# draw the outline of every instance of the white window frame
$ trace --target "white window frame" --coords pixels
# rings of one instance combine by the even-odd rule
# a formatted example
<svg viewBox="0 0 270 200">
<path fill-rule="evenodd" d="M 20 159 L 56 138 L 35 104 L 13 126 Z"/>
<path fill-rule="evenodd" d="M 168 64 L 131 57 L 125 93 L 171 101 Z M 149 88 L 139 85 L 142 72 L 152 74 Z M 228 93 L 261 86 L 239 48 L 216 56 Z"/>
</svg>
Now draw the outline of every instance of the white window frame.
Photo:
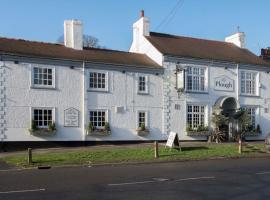
<svg viewBox="0 0 270 200">
<path fill-rule="evenodd" d="M 46 88 L 50 89 L 55 88 L 55 83 L 56 71 L 54 66 L 45 66 L 35 65 L 31 65 L 31 87 L 36 88 Z M 43 68 L 47 69 L 51 69 L 52 71 L 52 85 L 45 85 L 35 84 L 34 81 L 34 68 L 45 69 Z"/>
<path fill-rule="evenodd" d="M 254 109 L 254 121 L 255 119 L 254 124 L 254 128 L 253 126 L 254 129 L 254 131 L 259 123 L 258 122 L 258 109 L 259 111 L 258 106 L 248 105 L 243 105 L 241 108 L 245 109 L 243 110 L 250 109 Z M 252 116 L 251 117 L 252 119 Z M 252 124 L 252 121 L 251 122 Z"/>
<path fill-rule="evenodd" d="M 194 129 L 198 128 L 197 127 L 195 128 L 193 122 L 194 124 L 194 114 L 195 114 L 199 113 L 200 114 L 199 117 L 199 124 L 201 121 L 201 115 L 200 113 L 202 113 L 201 110 L 202 105 L 204 108 L 204 121 L 203 125 L 204 127 L 208 126 L 208 106 L 205 104 L 196 103 L 188 102 L 186 105 L 186 128 L 189 124 L 188 123 L 188 116 L 190 112 L 188 112 L 188 106 L 192 106 L 192 110 L 191 115 L 192 113 L 192 120 L 191 118 L 192 123 L 191 128 Z M 193 109 L 194 106 L 199 106 L 200 108 L 200 112 L 194 112 Z"/>
<path fill-rule="evenodd" d="M 147 75 L 142 74 L 138 74 L 137 79 L 137 93 L 140 94 L 149 94 L 149 76 Z M 144 92 L 143 90 L 140 90 L 140 77 L 144 77 L 145 79 L 145 88 Z"/>
<path fill-rule="evenodd" d="M 52 122 L 55 122 L 55 108 L 53 107 L 31 107 L 31 112 L 30 110 L 31 114 L 31 126 L 32 124 L 32 120 L 34 120 L 34 110 L 52 110 Z M 37 125 L 37 127 L 42 129 L 46 129 L 48 128 L 48 124 L 47 126 L 41 126 Z"/>
<path fill-rule="evenodd" d="M 90 123 L 90 112 L 105 112 L 105 122 L 104 123 L 108 122 L 109 124 L 108 115 L 108 110 L 104 109 L 89 109 L 88 112 L 88 119 Z M 94 124 L 92 124 L 95 129 L 104 129 L 104 126 L 94 126 Z M 93 123 L 92 121 L 91 123 Z"/>
<path fill-rule="evenodd" d="M 136 127 L 139 128 L 139 113 L 144 112 L 145 114 L 145 127 L 148 128 L 149 128 L 149 118 L 148 120 L 149 115 L 148 111 L 144 110 L 138 110 L 136 114 Z"/>
<path fill-rule="evenodd" d="M 239 73 L 240 73 L 239 76 L 239 82 L 240 88 L 239 86 L 240 92 L 241 95 L 250 96 L 259 96 L 259 72 L 248 70 L 240 70 Z M 255 93 L 248 93 L 247 90 L 246 85 L 246 81 L 249 81 L 245 78 L 245 79 L 244 84 L 245 85 L 242 85 L 242 73 L 245 73 L 245 76 L 246 78 L 246 73 L 256 74 L 255 75 L 255 85 L 254 87 Z M 242 87 L 243 86 L 244 86 L 244 90 L 246 91 L 242 92 Z"/>
<path fill-rule="evenodd" d="M 87 75 L 87 81 L 88 87 L 87 85 L 88 91 L 93 91 L 108 92 L 109 90 L 109 75 L 108 71 L 98 70 L 88 70 Z M 90 85 L 90 73 L 98 73 L 105 74 L 105 88 L 91 88 Z"/>
<path fill-rule="evenodd" d="M 184 70 L 185 68 L 185 90 L 186 92 L 197 93 L 207 93 L 208 91 L 208 67 L 199 65 L 185 65 Z M 196 90 L 193 88 L 194 86 L 193 77 L 195 77 L 195 75 L 193 75 L 193 69 L 196 68 L 200 70 L 203 69 L 204 71 L 204 76 L 203 74 L 204 80 L 204 90 L 198 89 L 200 90 Z M 192 89 L 188 89 L 188 68 L 190 68 L 192 69 Z M 203 76 L 201 75 L 196 76 L 199 77 L 199 88 L 201 88 L 201 82 L 200 78 Z"/>
</svg>

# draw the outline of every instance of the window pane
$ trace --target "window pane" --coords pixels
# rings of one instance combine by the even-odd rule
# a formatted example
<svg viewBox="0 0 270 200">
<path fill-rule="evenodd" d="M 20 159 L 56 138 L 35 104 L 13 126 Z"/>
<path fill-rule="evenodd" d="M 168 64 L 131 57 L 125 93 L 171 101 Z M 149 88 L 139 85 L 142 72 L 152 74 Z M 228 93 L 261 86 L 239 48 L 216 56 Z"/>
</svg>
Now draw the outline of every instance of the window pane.
<svg viewBox="0 0 270 200">
<path fill-rule="evenodd" d="M 89 79 L 89 88 L 96 89 L 105 89 L 106 87 L 106 74 L 104 73 L 90 72 Z"/>
</svg>

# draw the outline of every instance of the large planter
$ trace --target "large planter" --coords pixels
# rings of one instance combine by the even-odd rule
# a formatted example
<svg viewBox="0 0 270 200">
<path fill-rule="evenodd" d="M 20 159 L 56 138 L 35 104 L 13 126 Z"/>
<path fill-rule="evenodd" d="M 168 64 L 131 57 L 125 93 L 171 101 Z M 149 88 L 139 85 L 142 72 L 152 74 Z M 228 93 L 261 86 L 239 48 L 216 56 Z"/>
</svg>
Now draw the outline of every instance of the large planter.
<svg viewBox="0 0 270 200">
<path fill-rule="evenodd" d="M 187 134 L 187 136 L 210 136 L 211 134 L 211 132 L 209 131 L 188 131 Z"/>
<path fill-rule="evenodd" d="M 90 136 L 109 136 L 111 133 L 111 131 L 107 130 L 95 130 L 88 132 L 87 135 Z"/>
<path fill-rule="evenodd" d="M 254 136 L 258 136 L 262 133 L 258 132 L 247 132 L 243 135 L 250 137 L 251 135 L 251 137 Z"/>
<path fill-rule="evenodd" d="M 36 136 L 41 136 L 39 137 L 45 136 L 49 137 L 50 136 L 54 136 L 56 134 L 56 130 L 41 129 L 37 129 L 39 130 L 29 130 L 30 134 Z"/>
<path fill-rule="evenodd" d="M 145 136 L 149 135 L 150 131 L 148 130 L 135 130 L 137 131 L 137 135 L 140 136 Z"/>
</svg>

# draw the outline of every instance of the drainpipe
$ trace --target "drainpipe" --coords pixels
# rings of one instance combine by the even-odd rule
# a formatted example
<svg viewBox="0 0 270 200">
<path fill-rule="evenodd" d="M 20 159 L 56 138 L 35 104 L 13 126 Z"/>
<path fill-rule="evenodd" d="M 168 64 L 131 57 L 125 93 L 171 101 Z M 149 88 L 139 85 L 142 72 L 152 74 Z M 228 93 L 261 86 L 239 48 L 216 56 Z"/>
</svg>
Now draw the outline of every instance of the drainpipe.
<svg viewBox="0 0 270 200">
<path fill-rule="evenodd" d="M 238 103 L 239 103 L 239 64 L 237 64 L 237 77 L 236 90 L 236 96 L 237 94 L 236 98 Z"/>
<path fill-rule="evenodd" d="M 82 86 L 83 90 L 82 99 L 83 103 L 82 101 L 82 109 L 83 107 L 82 112 L 83 112 L 82 115 L 82 131 L 83 135 L 82 136 L 82 140 L 85 141 L 86 139 L 86 127 L 87 111 L 87 106 L 88 100 L 86 80 L 87 80 L 86 78 L 85 61 L 83 61 L 82 65 L 83 79 L 82 84 L 83 84 Z"/>
</svg>

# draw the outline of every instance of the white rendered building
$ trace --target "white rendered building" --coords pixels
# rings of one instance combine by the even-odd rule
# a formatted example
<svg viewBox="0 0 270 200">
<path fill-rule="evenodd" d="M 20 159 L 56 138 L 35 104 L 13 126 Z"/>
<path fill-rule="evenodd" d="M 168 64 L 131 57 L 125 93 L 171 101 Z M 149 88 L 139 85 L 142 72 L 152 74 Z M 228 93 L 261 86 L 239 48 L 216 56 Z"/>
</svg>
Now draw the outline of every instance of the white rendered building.
<svg viewBox="0 0 270 200">
<path fill-rule="evenodd" d="M 64 45 L 3 38 L 0 38 L 0 92 L 1 97 L 0 112 L 1 121 L 0 126 L 0 141 L 108 141 L 151 140 L 166 140 L 170 131 L 174 131 L 178 133 L 181 140 L 204 140 L 211 129 L 211 115 L 216 110 L 228 114 L 242 107 L 248 110 L 254 130 L 260 125 L 261 133 L 257 134 L 253 131 L 248 139 L 263 139 L 270 130 L 270 114 L 269 110 L 270 96 L 270 64 L 267 60 L 257 56 L 245 49 L 245 33 L 237 33 L 230 37 L 226 38 L 226 42 L 198 39 L 151 32 L 149 20 L 142 13 L 141 17 L 133 26 L 133 41 L 129 52 L 90 48 L 84 48 L 82 44 L 83 27 L 81 22 L 77 20 L 67 20 L 64 24 Z M 235 128 L 235 122 L 231 120 L 224 128 L 230 138 Z M 203 127 L 203 131 L 196 131 L 199 127 Z"/>
</svg>

